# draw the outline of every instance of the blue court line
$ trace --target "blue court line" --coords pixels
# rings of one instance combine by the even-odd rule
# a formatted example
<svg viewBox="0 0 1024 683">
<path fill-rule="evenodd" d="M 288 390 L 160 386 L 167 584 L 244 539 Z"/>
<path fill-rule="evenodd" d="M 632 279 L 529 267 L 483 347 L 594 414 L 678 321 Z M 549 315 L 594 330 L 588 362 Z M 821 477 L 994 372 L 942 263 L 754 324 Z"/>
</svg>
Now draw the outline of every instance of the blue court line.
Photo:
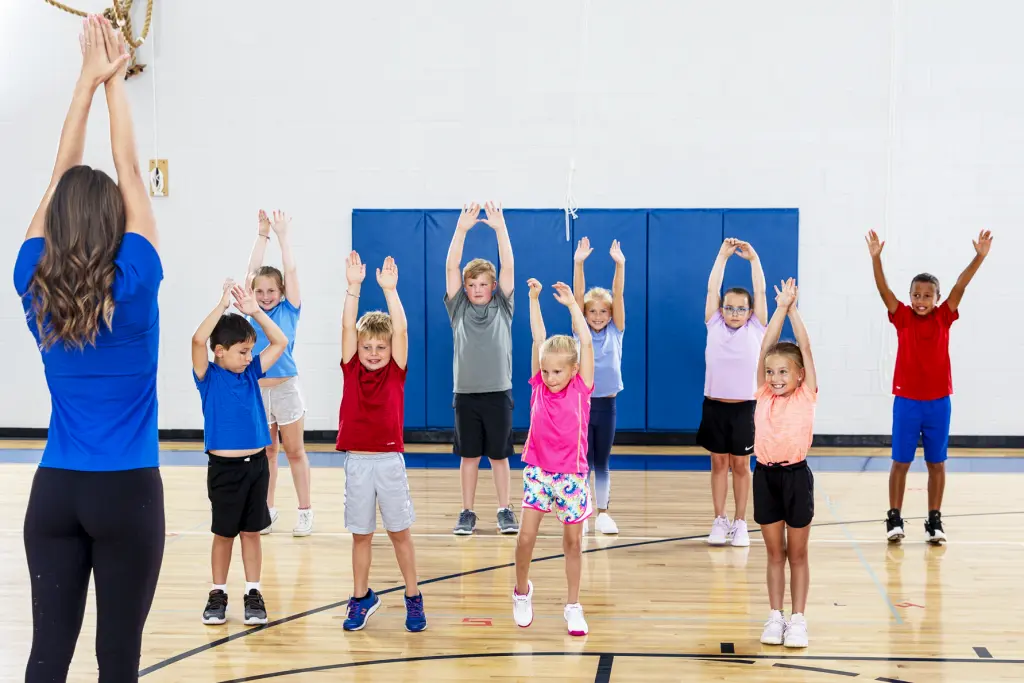
<svg viewBox="0 0 1024 683">
<path fill-rule="evenodd" d="M 876 574 L 867 561 L 859 543 L 854 538 L 850 532 L 845 522 L 837 510 L 838 504 L 834 504 L 830 496 L 825 494 L 826 503 L 832 515 L 839 524 L 840 528 L 845 536 L 851 543 L 854 550 L 863 566 L 875 585 L 879 593 L 885 601 L 897 624 L 903 624 L 904 622 L 884 587 Z"/>
</svg>

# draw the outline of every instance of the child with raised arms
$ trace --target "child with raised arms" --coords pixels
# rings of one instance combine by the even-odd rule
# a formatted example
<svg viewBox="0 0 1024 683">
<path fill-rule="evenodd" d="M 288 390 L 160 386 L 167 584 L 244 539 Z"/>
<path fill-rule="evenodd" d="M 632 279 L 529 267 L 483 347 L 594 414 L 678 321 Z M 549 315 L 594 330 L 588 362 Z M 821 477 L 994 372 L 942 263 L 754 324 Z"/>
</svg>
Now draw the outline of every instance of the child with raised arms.
<svg viewBox="0 0 1024 683">
<path fill-rule="evenodd" d="M 889 480 L 889 508 L 886 518 L 887 540 L 898 543 L 905 535 L 902 509 L 908 471 L 915 457 L 919 438 L 923 441 L 924 457 L 928 471 L 928 518 L 923 525 L 928 543 L 942 544 L 946 539 L 941 516 L 951 412 L 952 383 L 949 350 L 949 333 L 952 323 L 959 318 L 959 306 L 965 290 L 989 252 L 992 241 L 991 231 L 982 231 L 974 242 L 975 256 L 958 278 L 947 299 L 940 304 L 941 292 L 938 278 L 928 273 L 917 274 L 911 281 L 909 305 L 900 302 L 887 285 L 881 261 L 881 253 L 885 243 L 871 230 L 865 238 L 872 260 L 875 284 L 888 312 L 888 318 L 897 330 L 898 348 L 893 381 L 892 462 Z"/>
<path fill-rule="evenodd" d="M 616 265 L 611 291 L 597 286 L 587 291 L 583 264 L 593 251 L 588 237 L 583 237 L 579 242 L 574 258 L 573 292 L 578 305 L 583 312 L 592 337 L 595 359 L 594 392 L 591 401 L 591 411 L 588 432 L 588 465 L 594 473 L 597 514 L 595 529 L 602 534 L 618 534 L 618 527 L 608 513 L 611 486 L 610 469 L 610 457 L 616 429 L 616 396 L 624 388 L 621 368 L 625 319 L 624 289 L 625 257 L 617 240 L 613 240 L 609 253 Z"/>
<path fill-rule="evenodd" d="M 524 491 L 522 503 L 522 520 L 516 550 L 516 584 L 513 591 L 513 617 L 518 627 L 528 627 L 533 621 L 533 585 L 528 576 L 539 526 L 545 514 L 553 511 L 563 527 L 563 548 L 568 595 L 563 614 L 570 636 L 584 636 L 589 632 L 579 597 L 582 557 L 581 547 L 583 523 L 593 512 L 588 480 L 587 445 L 591 398 L 594 388 L 595 360 L 591 333 L 583 313 L 568 286 L 560 282 L 554 285 L 556 300 L 569 308 L 578 342 L 566 334 L 547 338 L 539 301 L 542 286 L 536 279 L 530 279 L 530 316 L 532 335 L 530 426 L 522 454 Z"/>
<path fill-rule="evenodd" d="M 762 643 L 797 648 L 808 647 L 807 623 L 804 616 L 809 588 L 808 541 L 814 510 L 814 477 L 805 459 L 812 443 L 817 394 L 817 381 L 808 333 L 797 307 L 798 290 L 792 277 L 777 291 L 777 306 L 765 333 L 757 368 L 754 451 L 757 462 L 753 476 L 754 519 L 760 526 L 767 553 L 767 581 L 771 612 L 760 639 Z M 788 623 L 783 616 L 787 561 L 789 565 L 792 615 Z M 797 343 L 778 341 L 787 315 L 792 325 Z"/>
<path fill-rule="evenodd" d="M 207 477 L 208 495 L 212 505 L 212 531 L 214 535 L 211 555 L 213 583 L 202 619 L 204 624 L 225 624 L 228 601 L 227 579 L 235 537 L 240 535 L 245 579 L 244 624 L 267 624 L 267 613 L 260 587 L 262 558 L 260 531 L 271 522 L 266 501 L 269 477 L 266 447 L 270 442 L 266 416 L 258 382 L 283 354 L 288 342 L 287 337 L 259 305 L 251 288 L 243 288 L 228 280 L 218 303 L 192 336 L 193 377 L 202 400 L 205 448 L 209 459 Z M 270 344 L 258 354 L 253 353 L 257 334 L 246 317 L 226 313 L 232 296 L 235 300 L 235 306 L 244 316 L 251 316 L 263 330 Z M 215 357 L 209 361 L 207 344 Z"/>
<path fill-rule="evenodd" d="M 398 267 L 389 255 L 375 274 L 385 297 L 389 313 L 370 311 L 357 320 L 359 297 L 366 270 L 358 254 L 354 250 L 348 258 L 346 272 L 347 285 L 342 322 L 342 350 L 343 392 L 336 449 L 345 453 L 345 526 L 352 534 L 352 556 L 354 588 L 343 627 L 346 631 L 360 630 L 382 603 L 369 584 L 373 534 L 379 509 L 383 525 L 394 548 L 399 567 L 405 581 L 406 629 L 412 632 L 423 631 L 427 626 L 422 597 L 417 585 L 415 552 L 410 529 L 416 518 L 407 478 L 404 457 L 404 394 L 408 357 L 408 327 L 405 312 L 397 292 Z"/>
</svg>

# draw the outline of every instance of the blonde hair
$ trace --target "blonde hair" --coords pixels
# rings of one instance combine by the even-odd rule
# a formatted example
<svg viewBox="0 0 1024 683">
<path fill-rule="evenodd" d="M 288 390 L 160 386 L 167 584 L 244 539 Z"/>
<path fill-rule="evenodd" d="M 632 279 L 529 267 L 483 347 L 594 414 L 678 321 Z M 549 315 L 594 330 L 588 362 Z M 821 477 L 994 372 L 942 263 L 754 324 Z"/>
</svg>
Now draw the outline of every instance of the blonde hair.
<svg viewBox="0 0 1024 683">
<path fill-rule="evenodd" d="M 765 354 L 765 360 L 772 355 L 777 355 L 782 356 L 794 362 L 799 369 L 803 369 L 804 365 L 802 353 L 798 345 L 791 342 L 779 342 L 770 347 Z"/>
<path fill-rule="evenodd" d="M 463 270 L 463 281 L 465 282 L 471 279 L 479 277 L 483 275 L 489 275 L 494 282 L 497 277 L 495 266 L 490 261 L 480 258 L 476 258 L 467 263 Z"/>
<path fill-rule="evenodd" d="M 261 277 L 266 277 L 274 279 L 283 297 L 285 294 L 284 276 L 280 270 L 272 266 L 263 266 L 258 269 L 253 277 L 251 285 L 255 288 L 255 281 Z"/>
<path fill-rule="evenodd" d="M 546 340 L 542 346 L 540 352 L 541 358 L 550 353 L 560 354 L 566 357 L 570 364 L 575 365 L 579 363 L 579 348 L 576 341 L 573 337 L 566 335 L 554 335 Z"/>
<path fill-rule="evenodd" d="M 613 298 L 611 292 L 605 288 L 597 287 L 593 287 L 584 295 L 583 304 L 583 309 L 585 313 L 589 306 L 594 303 L 598 303 L 602 302 L 607 304 L 610 308 L 613 304 Z"/>
<path fill-rule="evenodd" d="M 381 311 L 371 311 L 362 315 L 356 323 L 357 338 L 360 340 L 375 339 L 390 341 L 393 335 L 393 325 L 392 320 L 389 314 Z"/>
</svg>

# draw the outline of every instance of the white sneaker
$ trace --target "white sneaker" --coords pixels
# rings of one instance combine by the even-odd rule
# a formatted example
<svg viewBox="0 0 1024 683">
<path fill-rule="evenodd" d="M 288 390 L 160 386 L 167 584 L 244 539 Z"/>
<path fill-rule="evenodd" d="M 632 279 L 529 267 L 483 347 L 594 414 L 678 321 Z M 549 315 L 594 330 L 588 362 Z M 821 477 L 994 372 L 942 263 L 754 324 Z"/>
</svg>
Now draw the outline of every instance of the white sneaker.
<svg viewBox="0 0 1024 683">
<path fill-rule="evenodd" d="M 731 545 L 735 547 L 746 547 L 750 545 L 750 542 L 747 527 L 745 520 L 740 519 L 733 522 L 731 528 Z"/>
<path fill-rule="evenodd" d="M 278 520 L 279 514 L 276 508 L 269 508 L 269 511 L 271 519 L 271 523 L 265 528 L 260 531 L 260 535 L 267 535 L 272 532 L 274 523 Z"/>
<path fill-rule="evenodd" d="M 761 643 L 769 645 L 782 645 L 787 629 L 787 624 L 781 612 L 777 610 L 772 610 L 770 618 L 766 623 L 760 639 Z"/>
<path fill-rule="evenodd" d="M 808 645 L 808 637 L 807 624 L 806 620 L 802 614 L 794 614 L 785 629 L 784 642 L 784 646 L 788 648 L 806 648 Z"/>
<path fill-rule="evenodd" d="M 716 546 L 725 545 L 727 541 L 727 537 L 731 527 L 728 519 L 725 515 L 715 518 L 711 532 L 707 539 L 707 544 Z"/>
<path fill-rule="evenodd" d="M 588 634 L 588 625 L 584 618 L 582 606 L 578 603 L 573 604 L 567 604 L 564 609 L 564 617 L 567 623 L 567 627 L 569 635 L 574 636 L 584 636 Z"/>
<path fill-rule="evenodd" d="M 513 617 L 517 625 L 522 628 L 526 628 L 532 624 L 533 618 L 532 598 L 533 592 L 533 586 L 532 581 L 528 581 L 528 592 L 525 596 L 517 594 L 515 588 L 513 590 Z"/>
<path fill-rule="evenodd" d="M 298 512 L 298 519 L 296 525 L 293 529 L 293 536 L 298 537 L 304 537 L 310 535 L 313 529 L 314 513 L 311 508 L 303 510 L 301 508 Z"/>
<path fill-rule="evenodd" d="M 595 524 L 595 527 L 597 531 L 603 534 L 618 534 L 618 528 L 614 521 L 607 512 L 598 513 Z"/>
</svg>

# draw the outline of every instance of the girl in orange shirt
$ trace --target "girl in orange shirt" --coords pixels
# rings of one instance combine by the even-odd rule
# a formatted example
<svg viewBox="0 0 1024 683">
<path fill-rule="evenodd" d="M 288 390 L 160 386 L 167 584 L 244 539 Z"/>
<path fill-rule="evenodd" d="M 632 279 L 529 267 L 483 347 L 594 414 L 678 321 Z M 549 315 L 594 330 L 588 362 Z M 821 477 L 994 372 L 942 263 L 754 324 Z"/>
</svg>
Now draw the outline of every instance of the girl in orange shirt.
<svg viewBox="0 0 1024 683">
<path fill-rule="evenodd" d="M 754 520 L 760 525 L 768 556 L 767 579 L 771 613 L 761 637 L 761 643 L 798 648 L 808 647 L 808 634 L 804 614 L 809 586 L 808 540 L 814 509 L 813 475 L 805 460 L 813 439 L 813 425 L 817 396 L 816 375 L 807 331 L 796 305 L 798 290 L 791 278 L 775 289 L 777 307 L 766 329 L 757 370 L 754 450 L 757 462 L 753 477 Z M 783 616 L 786 564 L 788 559 L 791 579 L 792 619 L 787 623 Z M 778 341 L 787 315 L 792 323 L 796 343 Z"/>
</svg>

